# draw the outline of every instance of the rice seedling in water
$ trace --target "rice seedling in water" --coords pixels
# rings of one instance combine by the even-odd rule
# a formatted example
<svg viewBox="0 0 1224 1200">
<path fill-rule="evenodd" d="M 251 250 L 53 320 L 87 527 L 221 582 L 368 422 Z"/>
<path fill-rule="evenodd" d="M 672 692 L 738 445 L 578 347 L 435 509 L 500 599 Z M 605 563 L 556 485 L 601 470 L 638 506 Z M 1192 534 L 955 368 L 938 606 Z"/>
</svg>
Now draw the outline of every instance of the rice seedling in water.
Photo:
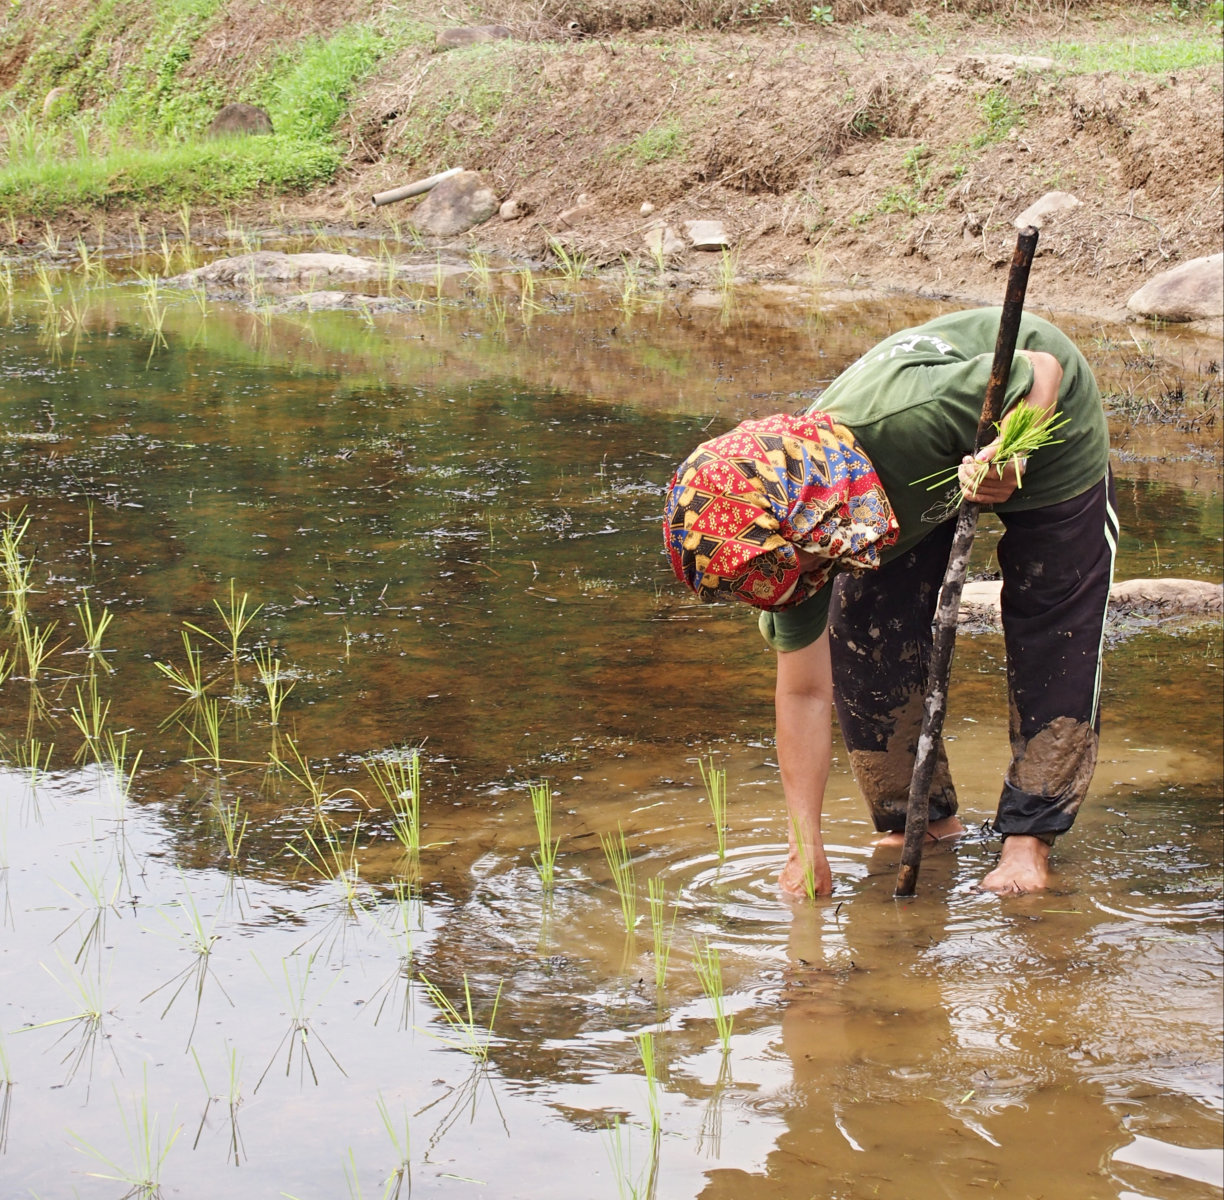
<svg viewBox="0 0 1224 1200">
<path fill-rule="evenodd" d="M 469 278 L 475 279 L 477 291 L 482 295 L 488 295 L 491 290 L 491 283 L 492 273 L 490 261 L 486 255 L 477 250 L 470 253 L 469 258 L 470 271 Z"/>
<path fill-rule="evenodd" d="M 193 765 L 205 761 L 211 762 L 215 771 L 220 774 L 223 760 L 221 753 L 221 714 L 219 701 L 204 694 L 193 701 L 194 715 L 193 723 L 189 725 L 180 718 L 179 723 L 191 740 L 203 751 L 204 757 L 192 757 L 185 760 Z"/>
<path fill-rule="evenodd" d="M 407 882 L 398 879 L 393 886 L 393 902 L 390 906 L 391 920 L 382 924 L 399 955 L 396 969 L 374 995 L 382 995 L 374 1017 L 377 1025 L 389 1000 L 396 996 L 400 1000 L 398 1029 L 408 1030 L 412 1008 L 412 995 L 413 932 L 422 928 L 424 923 L 423 905 L 420 897 Z"/>
<path fill-rule="evenodd" d="M 1022 487 L 1022 471 L 1029 455 L 1048 445 L 1061 444 L 1062 440 L 1051 436 L 1067 424 L 1069 419 L 1058 420 L 1059 413 L 1021 402 L 995 426 L 999 439 L 991 461 L 975 461 L 970 469 L 968 487 L 960 484 L 960 466 L 942 469 L 912 482 L 927 483 L 927 490 L 944 490 L 954 483 L 957 487 L 949 506 L 953 511 L 979 488 L 992 470 L 1001 480 L 1009 466 L 1017 465 L 1017 488 Z"/>
<path fill-rule="evenodd" d="M 726 1014 L 724 987 L 718 949 L 707 942 L 703 947 L 694 942 L 693 948 L 695 968 L 704 994 L 710 1002 L 719 1039 L 724 1057 L 729 1051 L 734 1016 Z"/>
<path fill-rule="evenodd" d="M 607 1141 L 605 1146 L 616 1182 L 618 1200 L 650 1200 L 657 1195 L 656 1180 L 659 1159 L 659 1141 L 652 1138 L 648 1163 L 638 1172 L 634 1173 L 632 1149 L 629 1136 L 623 1123 L 619 1117 L 614 1117 L 605 1130 Z"/>
<path fill-rule="evenodd" d="M 35 683 L 44 664 L 50 656 L 62 643 L 51 646 L 50 640 L 57 626 L 57 622 L 51 622 L 48 626 L 23 625 L 21 629 L 21 647 L 24 652 L 26 661 L 26 678 L 31 684 Z"/>
<path fill-rule="evenodd" d="M 633 1036 L 647 1081 L 647 1098 L 651 1139 L 654 1143 L 659 1139 L 661 1131 L 661 1117 L 659 1101 L 655 1042 L 653 1033 L 645 1031 Z"/>
<path fill-rule="evenodd" d="M 61 240 L 60 236 L 48 221 L 44 225 L 44 231 L 42 239 L 42 244 L 46 252 L 49 256 L 54 257 L 59 254 Z"/>
<path fill-rule="evenodd" d="M 127 803 L 143 751 L 139 749 L 129 763 L 127 741 L 129 731 L 125 730 L 118 733 L 106 730 L 103 736 L 103 754 L 99 762 L 108 766 L 116 805 L 116 816 L 120 821 L 124 818 Z"/>
<path fill-rule="evenodd" d="M 717 271 L 718 286 L 724 305 L 730 303 L 734 291 L 738 266 L 738 255 L 725 248 L 720 253 Z"/>
<path fill-rule="evenodd" d="M 421 1031 L 444 1044 L 461 1051 L 479 1063 L 486 1063 L 492 1043 L 494 1025 L 503 985 L 499 981 L 487 1025 L 477 1022 L 473 1008 L 470 985 L 466 973 L 463 977 L 464 1011 L 460 1012 L 443 991 L 423 974 L 418 975 L 428 997 L 453 1036 L 445 1037 L 426 1030 Z"/>
<path fill-rule="evenodd" d="M 202 652 L 192 645 L 188 632 L 185 628 L 181 632 L 186 658 L 186 668 L 180 669 L 168 663 L 155 662 L 154 666 L 170 680 L 171 687 L 187 696 L 189 700 L 197 700 L 203 697 L 210 684 L 204 681 L 202 669 Z"/>
<path fill-rule="evenodd" d="M 376 1105 L 379 1115 L 397 1158 L 397 1164 L 384 1183 L 383 1200 L 397 1200 L 406 1180 L 411 1195 L 410 1129 L 407 1109 L 402 1111 L 402 1130 L 399 1123 L 393 1120 L 385 1099 L 379 1094 Z"/>
<path fill-rule="evenodd" d="M 220 615 L 226 634 L 224 638 L 189 622 L 183 622 L 187 628 L 212 641 L 228 651 L 235 667 L 239 659 L 239 643 L 242 635 L 263 607 L 261 603 L 248 611 L 248 593 L 244 592 L 239 598 L 236 594 L 235 582 L 233 578 L 229 581 L 228 602 L 226 606 L 214 598 L 212 602 Z"/>
<path fill-rule="evenodd" d="M 248 825 L 249 817 L 242 809 L 239 797 L 235 796 L 231 802 L 224 802 L 218 794 L 211 805 L 224 841 L 228 861 L 231 869 L 238 863 L 242 845 Z"/>
<path fill-rule="evenodd" d="M 79 1150 L 93 1158 L 113 1173 L 90 1172 L 97 1178 L 124 1184 L 128 1188 L 124 1196 L 138 1200 L 157 1200 L 161 1195 L 160 1177 L 166 1160 L 181 1131 L 181 1126 L 176 1125 L 163 1137 L 160 1131 L 158 1117 L 150 1112 L 146 1077 L 142 1093 L 133 1106 L 130 1118 L 120 1101 L 120 1112 L 131 1160 L 131 1166 L 124 1166 L 74 1132 L 68 1131 Z"/>
<path fill-rule="evenodd" d="M 661 993 L 664 989 L 678 909 L 677 903 L 671 906 L 670 921 L 667 914 L 666 886 L 663 880 L 656 876 L 647 881 L 647 885 L 652 934 L 655 982 L 657 991 Z"/>
<path fill-rule="evenodd" d="M 540 783 L 529 785 L 534 819 L 539 843 L 538 850 L 531 855 L 544 891 L 551 891 L 555 884 L 555 863 L 561 839 L 552 839 L 553 800 L 550 781 L 545 780 Z"/>
<path fill-rule="evenodd" d="M 4 1154 L 7 1150 L 8 1135 L 11 1112 L 12 1091 L 15 1081 L 13 1077 L 2 1037 L 0 1037 L 0 1154 Z"/>
<path fill-rule="evenodd" d="M 75 689 L 77 703 L 70 710 L 71 720 L 80 732 L 84 740 L 74 756 L 74 761 L 82 761 L 87 754 L 92 754 L 96 761 L 102 761 L 102 734 L 110 707 L 110 700 L 102 702 L 98 694 L 96 677 L 90 674 L 84 694 L 78 684 Z"/>
<path fill-rule="evenodd" d="M 617 836 L 600 833 L 599 838 L 619 898 L 623 921 L 627 933 L 632 933 L 636 924 L 636 896 L 635 879 L 631 856 L 623 831 L 618 823 Z"/>
<path fill-rule="evenodd" d="M 19 630 L 25 627 L 28 611 L 28 598 L 32 588 L 33 559 L 25 557 L 21 552 L 21 542 L 29 527 L 30 519 L 24 512 L 18 515 L 6 514 L 4 527 L 0 532 L 0 571 L 3 575 L 11 622 Z"/>
<path fill-rule="evenodd" d="M 187 967 L 143 997 L 142 1002 L 177 983 L 161 1014 L 164 1019 L 178 998 L 190 984 L 194 984 L 195 1007 L 188 1037 L 189 1048 L 194 1035 L 202 1002 L 204 986 L 211 971 L 210 958 L 212 949 L 219 936 L 214 933 L 217 919 L 216 913 L 207 924 L 200 912 L 184 876 L 180 873 L 180 898 L 177 903 L 185 919 L 183 924 L 176 923 L 165 912 L 161 914 L 170 926 L 176 936 L 186 941 L 193 954 L 193 961 Z M 217 979 L 218 986 L 232 1008 L 234 1002 Z"/>
<path fill-rule="evenodd" d="M 337 833 L 324 826 L 321 837 L 322 846 L 309 829 L 303 835 L 309 848 L 309 854 L 291 843 L 287 849 L 324 878 L 337 885 L 346 914 L 352 917 L 364 909 L 360 886 L 360 867 L 356 850 L 360 834 L 360 819 L 354 825 L 351 839 L 346 846 Z"/>
<path fill-rule="evenodd" d="M 590 256 L 578 251 L 569 251 L 561 241 L 555 238 L 548 241 L 549 248 L 557 259 L 563 277 L 572 284 L 579 281 L 588 273 L 590 266 Z"/>
<path fill-rule="evenodd" d="M 314 809 L 316 821 L 326 830 L 328 820 L 325 806 L 332 800 L 343 795 L 349 795 L 365 803 L 365 797 L 353 788 L 342 788 L 332 792 L 326 791 L 326 767 L 319 773 L 315 772 L 293 738 L 287 736 L 282 740 L 288 748 L 290 759 L 283 758 L 274 750 L 269 754 L 273 765 L 287 774 L 308 792 Z"/>
<path fill-rule="evenodd" d="M 161 298 L 160 283 L 157 276 L 140 274 L 139 278 L 143 286 L 141 297 L 141 304 L 145 314 L 147 326 L 153 335 L 150 356 L 157 348 L 168 346 L 163 331 L 167 309 Z"/>
<path fill-rule="evenodd" d="M 16 664 L 16 656 L 14 652 L 6 648 L 0 651 L 0 685 L 4 682 L 12 672 Z"/>
<path fill-rule="evenodd" d="M 55 743 L 48 743 L 45 747 L 38 738 L 29 738 L 15 742 L 12 752 L 13 763 L 27 774 L 29 787 L 32 793 L 37 791 L 40 779 L 48 771 Z"/>
<path fill-rule="evenodd" d="M 290 1013 L 290 1025 L 252 1091 L 257 1092 L 279 1055 L 281 1048 L 287 1046 L 285 1076 L 290 1075 L 296 1053 L 299 1063 L 299 1081 L 304 1082 L 305 1072 L 309 1073 L 314 1084 L 318 1085 L 318 1077 L 310 1051 L 312 1042 L 321 1047 L 342 1074 L 347 1074 L 311 1025 L 310 1017 L 317 1005 L 340 977 L 336 975 L 316 1001 L 308 1002 L 307 995 L 317 951 L 304 958 L 296 954 L 282 959 L 282 972 Z M 259 968 L 271 982 L 271 978 L 256 959 Z M 289 972 L 291 958 L 293 963 L 293 973 Z"/>
<path fill-rule="evenodd" d="M 67 985 L 42 963 L 44 968 L 60 987 L 77 998 L 80 1008 L 71 1015 L 21 1027 L 19 1033 L 63 1026 L 68 1026 L 55 1041 L 58 1046 L 74 1032 L 78 1034 L 78 1042 L 61 1060 L 61 1064 L 70 1064 L 66 1082 L 70 1082 L 87 1062 L 91 1076 L 98 1046 L 105 1043 L 103 1032 L 104 1003 L 102 998 L 103 982 L 101 977 L 87 977 L 57 954 L 61 968 L 68 977 Z"/>
<path fill-rule="evenodd" d="M 235 1166 L 240 1166 L 245 1150 L 238 1123 L 238 1111 L 242 1103 L 241 1076 L 241 1062 L 236 1048 L 228 1047 L 226 1059 L 228 1078 L 225 1093 L 215 1093 L 210 1085 L 197 1052 L 192 1046 L 191 1052 L 206 1091 L 207 1099 L 192 1147 L 193 1151 L 198 1148 L 213 1101 L 225 1104 L 228 1110 L 229 1126 L 229 1143 L 226 1155 Z"/>
<path fill-rule="evenodd" d="M 101 641 L 112 620 L 112 613 L 104 607 L 99 614 L 95 615 L 90 604 L 87 592 L 81 603 L 75 606 L 78 618 L 85 640 L 82 648 L 92 661 L 100 662 L 109 673 L 111 669 L 103 655 Z"/>
<path fill-rule="evenodd" d="M 421 846 L 421 774 L 420 751 L 414 748 L 406 751 L 398 751 L 365 760 L 366 769 L 393 815 L 392 832 L 412 859 L 418 857 Z"/>
<path fill-rule="evenodd" d="M 623 271 L 621 280 L 619 302 L 621 308 L 627 316 L 632 314 L 640 297 L 641 289 L 637 266 L 626 256 L 622 256 L 622 267 Z"/>
<path fill-rule="evenodd" d="M 727 817 L 727 773 L 725 769 L 717 768 L 711 754 L 708 767 L 700 758 L 698 763 L 710 808 L 714 826 L 719 861 L 724 862 L 726 855 Z"/>
<path fill-rule="evenodd" d="M 280 664 L 269 647 L 261 647 L 254 653 L 261 683 L 263 684 L 269 704 L 270 714 L 270 722 L 274 727 L 279 724 L 280 711 L 285 699 L 294 686 L 294 682 L 290 682 L 286 685 L 280 676 Z"/>
</svg>

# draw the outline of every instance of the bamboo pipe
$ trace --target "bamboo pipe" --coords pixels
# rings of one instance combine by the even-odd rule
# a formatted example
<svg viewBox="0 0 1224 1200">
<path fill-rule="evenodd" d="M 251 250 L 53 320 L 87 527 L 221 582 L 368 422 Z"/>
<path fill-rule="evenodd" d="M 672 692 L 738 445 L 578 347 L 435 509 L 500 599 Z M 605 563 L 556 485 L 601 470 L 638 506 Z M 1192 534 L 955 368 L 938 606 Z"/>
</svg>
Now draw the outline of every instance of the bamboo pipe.
<svg viewBox="0 0 1224 1200">
<path fill-rule="evenodd" d="M 373 206 L 377 207 L 400 201 L 427 192 L 444 180 L 464 171 L 464 167 L 455 167 L 435 175 L 401 187 L 374 194 L 371 198 Z"/>
</svg>

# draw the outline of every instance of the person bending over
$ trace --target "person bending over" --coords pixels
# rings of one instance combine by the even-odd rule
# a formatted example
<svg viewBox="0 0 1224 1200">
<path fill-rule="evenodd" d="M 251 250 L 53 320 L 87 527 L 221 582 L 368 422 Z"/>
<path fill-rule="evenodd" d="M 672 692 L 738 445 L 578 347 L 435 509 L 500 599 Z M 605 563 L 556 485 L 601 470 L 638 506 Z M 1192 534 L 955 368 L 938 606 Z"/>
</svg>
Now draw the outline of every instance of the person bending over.
<svg viewBox="0 0 1224 1200">
<path fill-rule="evenodd" d="M 807 411 L 747 421 L 697 447 L 673 476 L 665 504 L 664 537 L 673 570 L 702 600 L 738 599 L 758 608 L 761 634 L 777 653 L 777 750 L 791 830 L 789 855 L 778 880 L 784 893 L 802 894 L 809 869 L 821 894 L 832 892 L 832 879 L 821 837 L 821 811 L 831 756 L 831 714 L 834 706 L 856 780 L 883 843 L 901 845 L 932 646 L 932 622 L 956 524 L 956 491 L 932 493 L 928 477 L 957 469 L 968 498 L 993 507 L 1005 528 L 999 547 L 1012 754 L 992 827 L 1003 840 L 998 864 L 981 883 L 993 892 L 1030 892 L 1046 887 L 1054 838 L 1070 829 L 1091 780 L 1098 752 L 1101 652 L 1117 533 L 1107 429 L 1097 386 L 1084 356 L 1055 325 L 1027 313 L 1022 320 L 1004 402 L 1004 424 L 1021 401 L 1035 407 L 1056 432 L 1028 457 L 995 464 L 998 438 L 975 456 L 992 465 L 982 478 L 971 454 L 991 368 L 1000 315 L 998 308 L 953 313 L 888 337 L 844 371 Z M 928 833 L 937 840 L 964 832 L 942 744 L 932 787 Z"/>
</svg>

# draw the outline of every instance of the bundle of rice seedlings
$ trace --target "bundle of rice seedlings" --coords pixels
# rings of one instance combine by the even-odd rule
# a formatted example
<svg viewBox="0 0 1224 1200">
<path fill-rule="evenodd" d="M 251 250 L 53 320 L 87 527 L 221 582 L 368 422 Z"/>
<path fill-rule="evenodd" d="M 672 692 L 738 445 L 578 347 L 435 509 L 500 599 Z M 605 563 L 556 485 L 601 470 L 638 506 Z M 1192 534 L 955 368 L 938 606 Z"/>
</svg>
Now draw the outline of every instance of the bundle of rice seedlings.
<svg viewBox="0 0 1224 1200">
<path fill-rule="evenodd" d="M 1000 479 L 1012 463 L 1017 463 L 1017 488 L 1022 487 L 1023 467 L 1028 457 L 1037 450 L 1063 441 L 1051 436 L 1069 422 L 1068 418 L 1058 420 L 1061 414 L 1021 402 L 995 426 L 998 436 L 994 457 L 989 461 L 975 461 L 970 470 L 969 486 L 960 484 L 960 464 L 917 479 L 914 483 L 927 483 L 927 490 L 942 490 L 953 484 L 958 485 L 951 503 L 952 508 L 958 507 L 976 492 L 991 471 L 995 471 Z"/>
</svg>

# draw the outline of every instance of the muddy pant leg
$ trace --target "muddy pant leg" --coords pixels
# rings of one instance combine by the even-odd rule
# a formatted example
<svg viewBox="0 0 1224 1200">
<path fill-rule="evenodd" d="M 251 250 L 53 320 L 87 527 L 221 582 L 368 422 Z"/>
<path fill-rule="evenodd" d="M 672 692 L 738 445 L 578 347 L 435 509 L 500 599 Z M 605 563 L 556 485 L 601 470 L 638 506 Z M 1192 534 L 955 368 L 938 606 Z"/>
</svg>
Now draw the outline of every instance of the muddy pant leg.
<svg viewBox="0 0 1224 1200">
<path fill-rule="evenodd" d="M 1002 610 L 1007 656 L 1012 760 L 1003 787 L 994 829 L 1001 834 L 1033 834 L 1050 838 L 1069 829 L 1092 778 L 1098 754 L 1100 669 L 1104 628 L 1118 529 L 1111 475 L 1077 498 L 1038 510 L 1001 515 L 1006 530 L 997 550 L 1003 577 Z"/>
<path fill-rule="evenodd" d="M 874 571 L 837 577 L 830 613 L 829 629 L 836 711 L 856 781 L 868 804 L 876 829 L 882 832 L 903 832 L 917 742 L 920 733 L 932 644 L 932 621 L 951 546 L 956 521 L 948 521 L 934 530 L 915 548 Z M 930 802 L 930 821 L 946 818 L 958 810 L 944 748 L 940 744 Z"/>
</svg>

